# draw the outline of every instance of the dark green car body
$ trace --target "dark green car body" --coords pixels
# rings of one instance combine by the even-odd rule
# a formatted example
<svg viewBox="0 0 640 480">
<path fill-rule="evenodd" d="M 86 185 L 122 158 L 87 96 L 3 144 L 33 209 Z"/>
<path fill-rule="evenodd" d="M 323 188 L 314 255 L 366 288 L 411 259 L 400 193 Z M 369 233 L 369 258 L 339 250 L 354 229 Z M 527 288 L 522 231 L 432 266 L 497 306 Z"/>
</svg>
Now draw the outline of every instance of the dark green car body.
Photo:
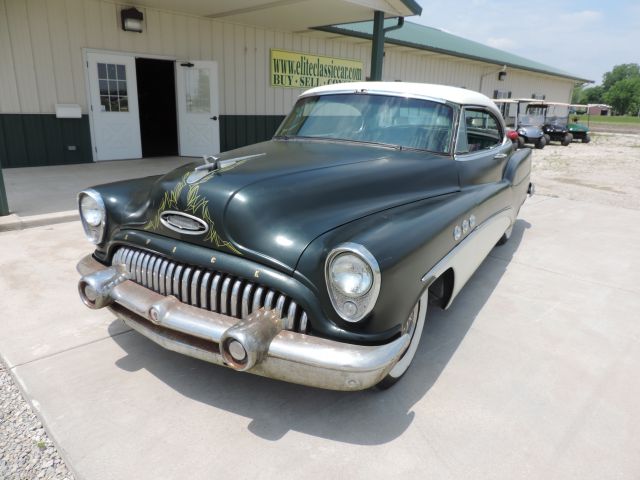
<svg viewBox="0 0 640 480">
<path fill-rule="evenodd" d="M 103 198 L 107 214 L 104 238 L 92 254 L 99 263 L 109 267 L 118 248 L 130 248 L 201 272 L 223 272 L 244 285 L 264 286 L 294 301 L 307 315 L 303 335 L 356 345 L 383 345 L 402 337 L 414 305 L 428 289 L 445 309 L 498 240 L 510 232 L 521 206 L 530 190 L 531 150 L 514 151 L 499 113 L 483 105 L 461 105 L 449 102 L 455 114 L 450 149 L 453 153 L 464 119 L 464 109 L 495 114 L 498 139 L 495 145 L 479 150 L 445 154 L 395 146 L 326 139 L 276 137 L 272 140 L 221 154 L 218 161 L 232 160 L 227 167 L 213 169 L 205 175 L 192 176 L 202 161 L 192 162 L 163 175 L 102 185 L 92 188 Z M 346 242 L 362 245 L 376 258 L 380 274 L 380 292 L 374 307 L 362 321 L 348 322 L 335 311 L 327 288 L 326 262 L 331 250 Z M 208 226 L 206 235 L 184 234 L 160 221 L 163 212 L 181 212 L 203 220 Z M 181 302 L 195 304 L 197 293 L 195 289 Z M 470 142 L 475 140 L 472 126 L 466 127 Z M 454 233 L 463 226 L 462 239 Z M 455 255 L 464 249 L 468 258 Z"/>
</svg>

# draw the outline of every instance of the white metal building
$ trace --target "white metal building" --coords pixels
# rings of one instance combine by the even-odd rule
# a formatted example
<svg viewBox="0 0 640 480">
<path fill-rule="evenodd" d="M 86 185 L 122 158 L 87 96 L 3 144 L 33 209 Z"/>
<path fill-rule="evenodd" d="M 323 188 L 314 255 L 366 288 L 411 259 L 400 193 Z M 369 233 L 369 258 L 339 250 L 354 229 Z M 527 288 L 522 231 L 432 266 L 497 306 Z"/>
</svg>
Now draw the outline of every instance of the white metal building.
<svg viewBox="0 0 640 480">
<path fill-rule="evenodd" d="M 411 16 L 421 10 L 412 0 L 181 0 L 133 0 L 125 5 L 108 0 L 0 0 L 0 155 L 2 167 L 49 165 L 149 156 L 210 154 L 269 138 L 304 87 L 330 81 L 365 80 L 371 65 L 371 19 L 375 10 L 389 17 Z M 568 101 L 575 83 L 586 81 L 570 74 L 426 27 L 409 23 L 387 35 L 382 79 L 440 83 L 475 89 L 493 97 L 519 97 L 544 96 L 547 100 Z"/>
</svg>

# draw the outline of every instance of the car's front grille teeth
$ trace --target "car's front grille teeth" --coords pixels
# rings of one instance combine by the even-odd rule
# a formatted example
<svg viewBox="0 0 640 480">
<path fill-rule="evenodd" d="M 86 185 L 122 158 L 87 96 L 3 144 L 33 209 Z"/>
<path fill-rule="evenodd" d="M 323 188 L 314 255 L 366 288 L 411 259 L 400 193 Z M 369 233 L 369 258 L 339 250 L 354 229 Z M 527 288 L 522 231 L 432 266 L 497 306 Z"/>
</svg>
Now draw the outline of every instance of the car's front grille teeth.
<svg viewBox="0 0 640 480">
<path fill-rule="evenodd" d="M 266 287 L 228 274 L 200 268 L 172 261 L 164 257 L 141 250 L 126 247 L 122 247 L 115 252 L 111 265 L 122 264 L 126 265 L 131 280 L 162 295 L 173 295 L 184 303 L 233 317 L 243 318 L 260 308 L 275 309 L 280 318 L 286 318 L 285 329 L 305 333 L 308 322 L 307 314 L 289 297 Z"/>
</svg>

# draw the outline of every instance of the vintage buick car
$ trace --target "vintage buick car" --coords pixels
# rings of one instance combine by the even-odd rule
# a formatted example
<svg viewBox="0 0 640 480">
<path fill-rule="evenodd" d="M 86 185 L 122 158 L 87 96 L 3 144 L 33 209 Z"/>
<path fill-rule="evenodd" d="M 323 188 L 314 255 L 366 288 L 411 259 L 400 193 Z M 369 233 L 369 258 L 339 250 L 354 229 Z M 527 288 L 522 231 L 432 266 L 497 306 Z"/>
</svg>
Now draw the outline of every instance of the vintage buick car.
<svg viewBox="0 0 640 480">
<path fill-rule="evenodd" d="M 488 97 L 465 89 L 424 84 L 369 82 L 318 87 L 304 92 L 271 140 L 182 166 L 164 175 L 102 185 L 81 192 L 77 198 L 86 236 L 97 248 L 78 263 L 80 297 L 89 308 L 107 307 L 126 324 L 167 349 L 241 371 L 326 389 L 351 390 L 390 386 L 406 372 L 418 348 L 429 304 L 446 309 L 493 247 L 508 240 L 521 205 L 534 188 L 530 182 L 531 149 L 514 151 L 498 109 Z"/>
</svg>

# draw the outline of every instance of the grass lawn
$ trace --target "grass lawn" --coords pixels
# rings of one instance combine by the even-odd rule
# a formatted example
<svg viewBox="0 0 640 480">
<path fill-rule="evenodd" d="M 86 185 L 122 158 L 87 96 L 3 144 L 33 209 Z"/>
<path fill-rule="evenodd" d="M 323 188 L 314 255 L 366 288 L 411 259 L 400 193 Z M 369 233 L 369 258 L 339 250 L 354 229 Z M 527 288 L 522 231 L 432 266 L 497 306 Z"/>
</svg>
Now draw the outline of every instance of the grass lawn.
<svg viewBox="0 0 640 480">
<path fill-rule="evenodd" d="M 625 124 L 640 125 L 640 117 L 636 116 L 590 116 L 590 123 L 611 124 Z M 587 123 L 588 116 L 584 115 L 580 115 L 578 118 L 580 123 Z"/>
</svg>

